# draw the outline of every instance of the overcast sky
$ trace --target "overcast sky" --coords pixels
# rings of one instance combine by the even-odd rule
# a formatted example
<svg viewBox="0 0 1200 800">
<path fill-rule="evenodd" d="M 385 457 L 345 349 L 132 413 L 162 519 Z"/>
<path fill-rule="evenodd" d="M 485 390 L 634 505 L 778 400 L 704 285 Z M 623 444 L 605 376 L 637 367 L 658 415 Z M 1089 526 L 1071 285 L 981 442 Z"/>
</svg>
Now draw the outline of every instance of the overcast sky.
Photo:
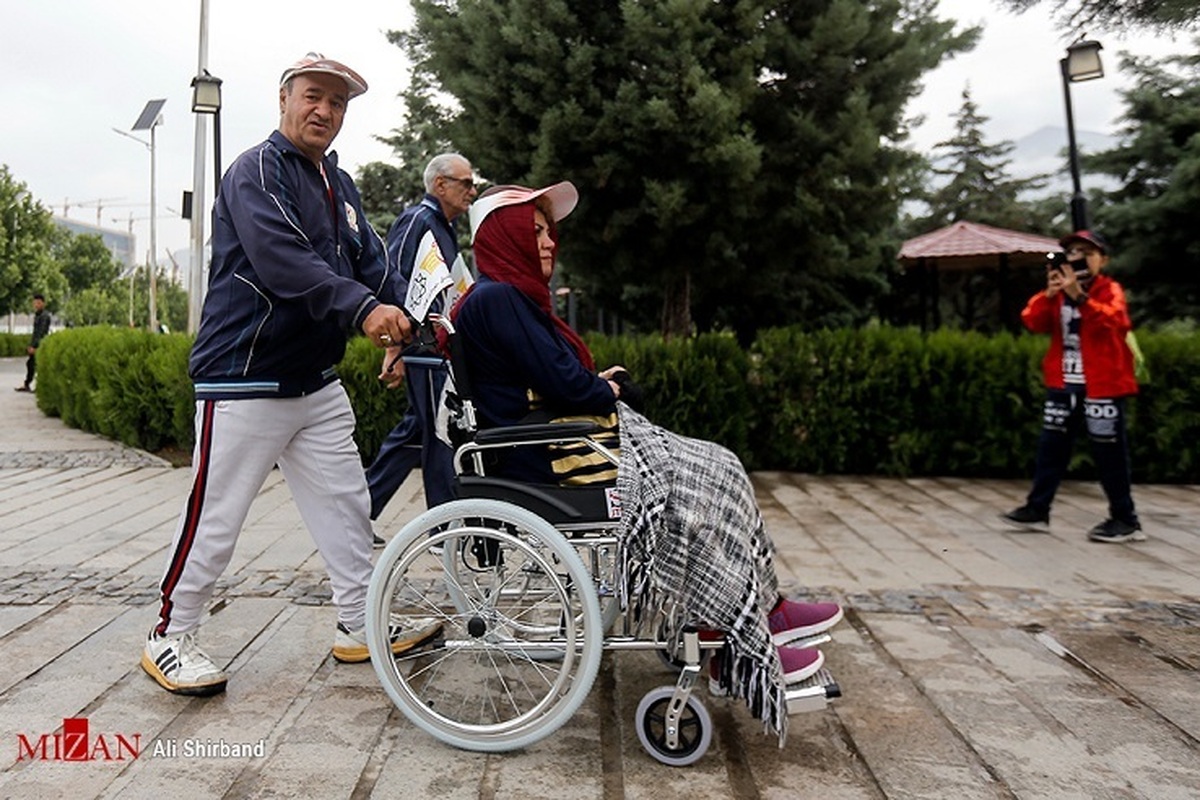
<svg viewBox="0 0 1200 800">
<path fill-rule="evenodd" d="M 0 16 L 0 67 L 6 78 L 7 116 L 0 139 L 0 162 L 55 214 L 96 224 L 99 204 L 101 226 L 123 230 L 132 222 L 141 255 L 149 245 L 150 158 L 147 148 L 112 131 L 113 127 L 128 131 L 148 100 L 166 98 L 162 123 L 156 130 L 159 262 L 165 263 L 164 251 L 187 249 L 191 228 L 177 216 L 182 191 L 192 185 L 195 124 L 190 109 L 190 83 L 199 63 L 200 0 L 5 0 Z M 371 86 L 367 95 L 353 101 L 335 148 L 351 175 L 363 163 L 390 159 L 391 150 L 372 139 L 397 127 L 404 109 L 397 96 L 407 80 L 401 51 L 387 42 L 384 31 L 405 28 L 412 18 L 405 0 L 288 0 L 209 0 L 208 70 L 223 79 L 222 160 L 226 162 L 263 139 L 278 123 L 276 93 L 281 69 L 312 49 L 357 68 Z M 966 85 L 985 117 L 989 141 L 1015 140 L 1042 127 L 1065 124 L 1058 64 L 1067 42 L 1040 9 L 1016 17 L 986 0 L 941 0 L 941 14 L 967 24 L 984 23 L 985 33 L 977 50 L 947 62 L 925 78 L 925 92 L 909 109 L 927 120 L 916 132 L 915 144 L 925 149 L 949 135 Z M 1158 56 L 1186 49 L 1189 40 L 1144 35 L 1120 39 L 1109 31 L 1087 32 L 1104 43 L 1106 78 L 1073 86 L 1077 129 L 1112 133 L 1121 108 L 1117 91 L 1129 82 L 1116 72 L 1118 50 Z M 211 203 L 211 128 L 205 178 Z"/>
</svg>

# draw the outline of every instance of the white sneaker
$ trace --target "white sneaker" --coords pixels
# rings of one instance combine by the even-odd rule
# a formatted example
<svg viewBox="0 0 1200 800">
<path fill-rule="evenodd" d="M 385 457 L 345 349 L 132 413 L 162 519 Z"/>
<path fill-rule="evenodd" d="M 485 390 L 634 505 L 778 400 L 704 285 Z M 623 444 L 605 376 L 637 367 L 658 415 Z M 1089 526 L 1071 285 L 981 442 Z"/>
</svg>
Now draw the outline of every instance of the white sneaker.
<svg viewBox="0 0 1200 800">
<path fill-rule="evenodd" d="M 441 622 L 430 618 L 401 619 L 393 616 L 389 628 L 392 654 L 398 655 L 428 643 L 440 634 L 443 626 Z M 357 663 L 368 661 L 370 656 L 365 627 L 352 631 L 339 621 L 332 653 L 336 660 L 343 663 Z"/>
<path fill-rule="evenodd" d="M 147 639 L 141 660 L 142 669 L 164 688 L 173 693 L 194 696 L 210 696 L 226 690 L 228 675 L 217 667 L 209 657 L 197 644 L 195 632 L 173 635 L 160 635 L 152 631 Z"/>
</svg>

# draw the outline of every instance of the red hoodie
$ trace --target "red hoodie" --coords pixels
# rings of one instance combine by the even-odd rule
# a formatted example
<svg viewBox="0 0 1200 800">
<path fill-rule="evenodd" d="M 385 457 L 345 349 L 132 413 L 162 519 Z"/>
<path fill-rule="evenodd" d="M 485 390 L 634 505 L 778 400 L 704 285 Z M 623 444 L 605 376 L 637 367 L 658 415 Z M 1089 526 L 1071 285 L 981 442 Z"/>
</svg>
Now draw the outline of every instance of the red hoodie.
<svg viewBox="0 0 1200 800">
<path fill-rule="evenodd" d="M 1134 374 L 1133 356 L 1126 342 L 1126 336 L 1132 328 L 1124 292 L 1121 286 L 1106 275 L 1097 274 L 1087 288 L 1087 299 L 1079 308 L 1081 317 L 1080 341 L 1087 396 L 1094 398 L 1110 398 L 1136 394 L 1138 389 Z M 1042 363 L 1045 385 L 1050 388 L 1064 388 L 1062 369 L 1063 341 L 1061 311 L 1066 295 L 1060 292 L 1050 299 L 1043 290 L 1032 297 L 1020 315 L 1026 328 L 1034 333 L 1050 333 L 1051 343 Z"/>
</svg>

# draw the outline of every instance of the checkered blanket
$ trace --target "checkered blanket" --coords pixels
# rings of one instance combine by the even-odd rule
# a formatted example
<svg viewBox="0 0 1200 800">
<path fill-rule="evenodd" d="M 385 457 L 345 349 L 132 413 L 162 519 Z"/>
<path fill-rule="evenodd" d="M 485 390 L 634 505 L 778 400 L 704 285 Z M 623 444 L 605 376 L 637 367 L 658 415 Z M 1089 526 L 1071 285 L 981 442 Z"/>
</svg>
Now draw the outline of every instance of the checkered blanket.
<svg viewBox="0 0 1200 800">
<path fill-rule="evenodd" d="M 771 641 L 766 615 L 777 601 L 778 585 L 771 559 L 774 547 L 765 530 L 749 479 L 739 459 L 728 449 L 711 442 L 680 436 L 653 424 L 619 402 L 621 456 L 616 487 L 622 504 L 622 541 L 618 558 L 623 584 L 620 588 L 622 607 L 632 607 L 639 625 L 656 618 L 658 610 L 680 608 L 688 624 L 726 632 L 726 645 L 721 658 L 721 684 L 735 696 L 744 698 L 752 714 L 784 741 L 787 724 L 786 698 L 778 655 Z"/>
</svg>

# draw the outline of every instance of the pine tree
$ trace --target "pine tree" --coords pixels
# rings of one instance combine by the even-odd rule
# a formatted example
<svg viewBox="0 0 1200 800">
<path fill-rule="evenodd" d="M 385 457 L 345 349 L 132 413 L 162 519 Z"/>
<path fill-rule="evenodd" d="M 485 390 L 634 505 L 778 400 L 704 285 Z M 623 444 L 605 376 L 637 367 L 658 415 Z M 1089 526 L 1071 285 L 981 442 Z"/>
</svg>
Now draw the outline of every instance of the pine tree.
<svg viewBox="0 0 1200 800">
<path fill-rule="evenodd" d="M 948 55 L 973 45 L 978 31 L 954 32 L 954 22 L 936 19 L 932 0 L 808 0 L 784 3 L 743 0 L 673 0 L 669 2 L 618 2 L 608 0 L 413 0 L 416 28 L 392 35 L 414 66 L 414 82 L 405 96 L 411 113 L 398 137 L 438 135 L 453 143 L 492 181 L 537 184 L 569 178 L 581 189 L 581 205 L 565 226 L 561 262 L 573 288 L 646 330 L 657 326 L 672 334 L 729 325 L 744 336 L 760 325 L 802 321 L 815 326 L 862 320 L 886 285 L 882 265 L 896 211 L 898 177 L 915 158 L 900 147 L 907 133 L 903 112 L 923 73 Z"/>
<path fill-rule="evenodd" d="M 915 223 L 916 233 L 928 231 L 962 220 L 1011 229 L 1029 230 L 1038 228 L 1036 221 L 1030 219 L 1029 206 L 1021 200 L 1020 195 L 1044 187 L 1048 176 L 1041 175 L 1023 179 L 1009 177 L 1010 157 L 1016 146 L 1009 140 L 990 145 L 985 139 L 984 126 L 990 117 L 982 116 L 967 87 L 962 94 L 962 106 L 953 116 L 956 121 L 954 136 L 934 145 L 933 173 L 947 180 L 926 197 L 931 212 Z"/>
<path fill-rule="evenodd" d="M 1015 146 L 1010 140 L 992 144 L 985 139 L 984 127 L 989 118 L 981 114 L 967 87 L 962 94 L 962 106 L 951 116 L 956 120 L 954 135 L 934 145 L 934 155 L 926 170 L 942 183 L 916 193 L 913 200 L 926 207 L 927 212 L 901 220 L 901 238 L 906 239 L 963 221 L 1028 232 L 1046 233 L 1051 217 L 1046 215 L 1044 201 L 1024 200 L 1021 195 L 1044 187 L 1047 175 L 1018 179 L 1008 175 Z M 969 269 L 941 270 L 937 277 L 938 318 L 944 326 L 985 331 L 1017 327 L 1015 296 L 1026 296 L 1044 283 L 1044 276 L 1022 272 L 1001 274 L 998 260 L 995 268 L 973 267 Z M 919 283 L 929 277 L 916 271 L 895 276 L 893 304 L 896 322 L 916 313 L 915 301 L 920 292 Z"/>
<path fill-rule="evenodd" d="M 1121 93 L 1126 107 L 1118 147 L 1082 158 L 1085 169 L 1113 176 L 1122 186 L 1105 194 L 1095 210 L 1097 225 L 1114 245 L 1113 268 L 1128 288 L 1134 318 L 1140 323 L 1159 323 L 1183 317 L 1200 320 L 1200 57 L 1194 54 L 1157 60 L 1125 56 L 1121 67 L 1135 75 L 1134 87 Z"/>
<path fill-rule="evenodd" d="M 1001 0 L 1004 4 L 1018 12 L 1049 2 L 1053 2 L 1055 18 L 1065 27 L 1077 30 L 1085 30 L 1091 27 L 1101 27 L 1116 30 L 1139 26 L 1162 30 L 1194 28 L 1200 19 L 1200 3 L 1195 0 Z"/>
</svg>

